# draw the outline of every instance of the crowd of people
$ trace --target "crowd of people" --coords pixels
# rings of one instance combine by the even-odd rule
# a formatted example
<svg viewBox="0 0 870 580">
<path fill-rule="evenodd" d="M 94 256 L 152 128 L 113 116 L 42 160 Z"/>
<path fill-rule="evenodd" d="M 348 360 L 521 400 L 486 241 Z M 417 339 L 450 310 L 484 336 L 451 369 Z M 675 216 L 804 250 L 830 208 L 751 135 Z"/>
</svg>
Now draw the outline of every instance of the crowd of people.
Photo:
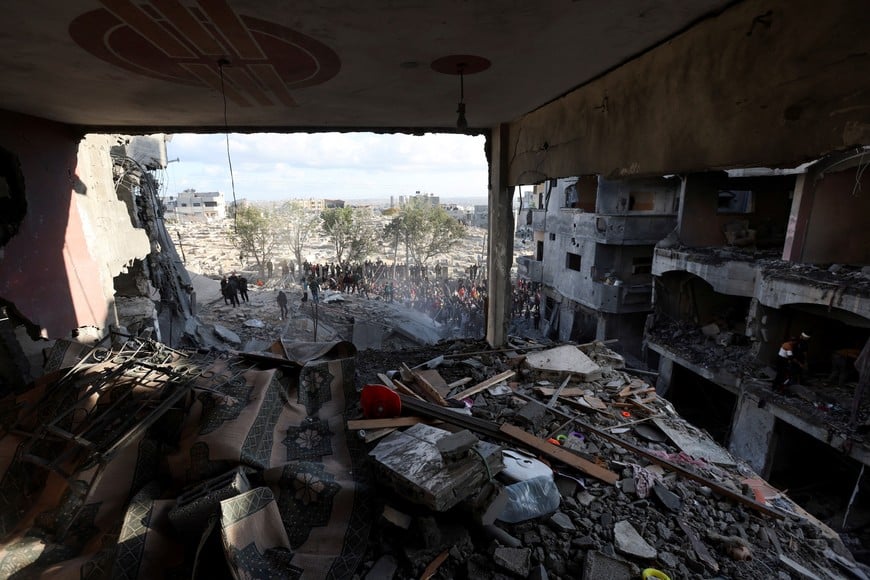
<svg viewBox="0 0 870 580">
<path fill-rule="evenodd" d="M 233 271 L 228 278 L 225 274 L 220 281 L 222 298 L 223 297 L 226 305 L 232 304 L 233 307 L 238 307 L 241 302 L 249 303 L 248 290 L 248 279 L 243 275 L 238 275 Z"/>
<path fill-rule="evenodd" d="M 297 268 L 292 260 L 279 261 L 281 279 L 276 283 L 279 288 L 277 299 L 282 321 L 288 317 L 288 304 L 293 298 L 292 288 L 301 288 L 301 294 L 296 294 L 301 302 L 321 303 L 322 290 L 333 290 L 348 294 L 358 294 L 368 299 L 396 303 L 425 313 L 435 321 L 444 325 L 454 337 L 483 338 L 486 331 L 487 285 L 482 268 L 474 262 L 458 272 L 458 276 L 450 276 L 450 267 L 439 264 L 433 266 L 400 263 L 389 264 L 379 259 L 355 263 L 303 263 Z M 541 294 L 539 284 L 519 279 L 513 289 L 512 314 L 515 322 L 524 323 L 525 329 L 539 328 Z M 221 289 L 226 303 L 235 306 L 247 301 L 247 279 L 235 273 L 221 280 Z M 270 260 L 266 265 L 266 276 L 271 277 L 276 273 Z"/>
</svg>

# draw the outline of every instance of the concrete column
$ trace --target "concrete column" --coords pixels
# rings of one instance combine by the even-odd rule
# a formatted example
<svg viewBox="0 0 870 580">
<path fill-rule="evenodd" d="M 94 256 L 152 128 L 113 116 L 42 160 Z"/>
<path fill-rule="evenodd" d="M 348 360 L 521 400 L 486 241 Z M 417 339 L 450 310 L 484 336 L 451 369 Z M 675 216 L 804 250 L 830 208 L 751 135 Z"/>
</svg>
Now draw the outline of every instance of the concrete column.
<svg viewBox="0 0 870 580">
<path fill-rule="evenodd" d="M 812 209 L 814 204 L 816 178 L 814 173 L 806 173 L 798 176 L 796 181 L 783 251 L 782 259 L 786 261 L 798 262 L 802 261 L 804 247 Z"/>
<path fill-rule="evenodd" d="M 659 375 L 656 381 L 656 394 L 661 397 L 665 397 L 670 389 L 673 372 L 673 360 L 663 355 L 659 359 L 659 366 L 658 371 Z"/>
<path fill-rule="evenodd" d="M 507 177 L 508 161 L 508 124 L 503 124 L 493 129 L 490 138 L 491 147 L 490 170 L 488 241 L 488 291 L 487 342 L 491 347 L 501 347 L 507 342 L 507 331 L 512 299 L 510 277 L 510 271 L 513 261 L 514 218 L 512 208 L 513 187 L 508 185 Z"/>
<path fill-rule="evenodd" d="M 723 174 L 715 173 L 690 174 L 683 179 L 681 189 L 678 222 L 678 236 L 681 243 L 690 247 L 713 246 L 724 245 L 724 235 L 717 226 L 718 188 L 721 183 Z"/>
<path fill-rule="evenodd" d="M 748 462 L 751 467 L 763 477 L 767 477 L 772 461 L 775 449 L 774 431 L 776 420 L 775 416 L 764 409 L 762 400 L 757 395 L 743 392 L 739 399 L 732 423 L 729 451 L 736 456 Z"/>
</svg>

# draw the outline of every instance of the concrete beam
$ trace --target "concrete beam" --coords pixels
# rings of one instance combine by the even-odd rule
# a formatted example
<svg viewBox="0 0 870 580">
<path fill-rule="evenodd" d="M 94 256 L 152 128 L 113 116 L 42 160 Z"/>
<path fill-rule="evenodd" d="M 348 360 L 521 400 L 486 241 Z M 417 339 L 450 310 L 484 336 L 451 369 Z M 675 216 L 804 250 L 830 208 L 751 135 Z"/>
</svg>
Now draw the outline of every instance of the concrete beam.
<svg viewBox="0 0 870 580">
<path fill-rule="evenodd" d="M 830 152 L 870 142 L 870 74 L 870 34 L 870 13 L 865 0 L 844 0 L 826 4 L 815 0 L 749 0 L 738 4 L 618 68 L 511 123 L 509 184 L 530 184 L 554 177 L 597 173 L 612 177 L 694 172 L 715 168 L 792 165 Z"/>
<path fill-rule="evenodd" d="M 490 139 L 491 150 L 490 167 L 489 209 L 487 270 L 488 282 L 487 327 L 486 341 L 493 347 L 503 346 L 507 340 L 507 331 L 512 298 L 510 272 L 513 262 L 514 217 L 512 210 L 513 187 L 508 186 L 506 179 L 506 170 L 509 162 L 507 145 L 510 132 L 507 125 L 501 125 L 493 129 Z"/>
</svg>

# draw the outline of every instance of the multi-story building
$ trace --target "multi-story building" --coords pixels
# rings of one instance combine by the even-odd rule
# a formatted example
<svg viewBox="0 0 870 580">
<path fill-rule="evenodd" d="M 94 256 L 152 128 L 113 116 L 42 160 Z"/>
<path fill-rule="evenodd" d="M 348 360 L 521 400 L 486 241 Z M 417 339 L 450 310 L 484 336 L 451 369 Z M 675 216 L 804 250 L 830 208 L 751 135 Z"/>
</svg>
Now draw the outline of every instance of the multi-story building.
<svg viewBox="0 0 870 580">
<path fill-rule="evenodd" d="M 187 189 L 174 196 L 168 196 L 163 200 L 166 214 L 178 217 L 180 219 L 207 221 L 217 221 L 226 218 L 226 205 L 223 194 L 219 192 L 198 192 L 194 189 Z"/>
<path fill-rule="evenodd" d="M 870 465 L 870 448 L 862 439 L 868 422 L 854 357 L 868 342 L 870 329 L 870 230 L 866 227 L 870 208 L 870 175 L 865 174 L 867 149 L 827 157 L 788 176 L 772 170 L 766 176 L 732 177 L 725 173 L 692 174 L 682 180 L 677 235 L 656 247 L 651 267 L 655 280 L 655 310 L 647 329 L 648 362 L 659 368 L 657 391 L 671 400 L 679 412 L 708 431 L 775 484 L 804 489 L 811 501 L 814 494 L 839 496 L 839 509 L 845 506 L 861 465 Z M 806 371 L 783 395 L 770 388 L 781 343 L 802 333 L 809 335 Z M 829 481 L 843 484 L 817 486 L 815 474 L 830 470 Z M 808 454 L 815 458 L 813 467 L 803 463 Z M 844 359 L 842 349 L 853 351 Z"/>
<path fill-rule="evenodd" d="M 626 352 L 639 356 L 645 319 L 652 308 L 652 283 L 651 266 L 654 245 L 672 231 L 676 224 L 676 204 L 680 181 L 674 178 L 611 181 L 593 176 L 553 180 L 536 187 L 533 197 L 534 207 L 525 213 L 526 226 L 532 226 L 534 254 L 518 258 L 518 275 L 542 284 L 542 318 L 544 330 L 560 340 L 620 339 Z"/>
</svg>

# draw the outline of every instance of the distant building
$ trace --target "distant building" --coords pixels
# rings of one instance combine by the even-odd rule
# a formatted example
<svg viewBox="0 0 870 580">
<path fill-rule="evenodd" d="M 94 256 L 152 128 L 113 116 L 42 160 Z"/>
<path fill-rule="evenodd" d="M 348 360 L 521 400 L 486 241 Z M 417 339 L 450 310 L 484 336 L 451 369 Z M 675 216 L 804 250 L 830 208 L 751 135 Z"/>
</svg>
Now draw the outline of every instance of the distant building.
<svg viewBox="0 0 870 580">
<path fill-rule="evenodd" d="M 441 204 L 441 206 L 446 212 L 449 215 L 458 221 L 463 224 L 468 224 L 472 222 L 473 213 L 470 208 L 456 204 Z"/>
<path fill-rule="evenodd" d="M 194 189 L 187 189 L 174 196 L 167 196 L 164 201 L 166 215 L 177 216 L 181 220 L 213 221 L 221 220 L 226 217 L 226 205 L 223 194 L 219 192 L 198 192 Z"/>
<path fill-rule="evenodd" d="M 440 204 L 440 197 L 432 193 L 422 193 L 418 191 L 412 196 L 405 196 L 403 195 L 399 196 L 399 206 L 403 207 L 407 204 L 411 204 L 426 205 L 436 207 Z"/>
<path fill-rule="evenodd" d="M 312 211 L 322 211 L 327 207 L 326 202 L 328 200 L 320 199 L 311 198 L 307 199 L 303 199 L 293 200 L 294 203 L 299 203 L 305 210 Z"/>
<path fill-rule="evenodd" d="M 471 225 L 478 227 L 488 227 L 488 205 L 474 205 Z"/>
</svg>

